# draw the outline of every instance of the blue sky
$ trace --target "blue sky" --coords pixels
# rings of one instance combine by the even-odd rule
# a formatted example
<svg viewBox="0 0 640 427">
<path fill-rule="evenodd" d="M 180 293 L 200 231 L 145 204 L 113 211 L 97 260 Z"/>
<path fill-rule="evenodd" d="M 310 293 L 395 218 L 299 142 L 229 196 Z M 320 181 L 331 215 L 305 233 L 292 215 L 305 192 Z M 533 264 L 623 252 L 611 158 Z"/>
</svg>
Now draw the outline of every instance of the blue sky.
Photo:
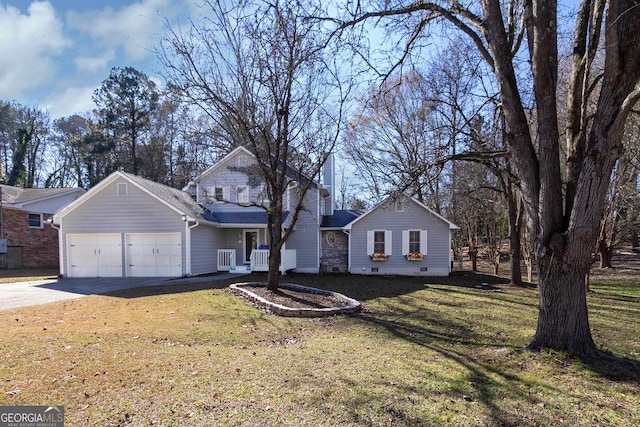
<svg viewBox="0 0 640 427">
<path fill-rule="evenodd" d="M 108 76 L 112 67 L 132 66 L 162 84 L 161 78 L 153 50 L 165 29 L 164 18 L 172 22 L 187 15 L 194 6 L 194 0 L 49 0 L 43 1 L 21 0 L 0 0 L 0 99 L 17 101 L 25 105 L 38 106 L 49 111 L 53 119 L 87 111 L 94 107 L 91 97 L 92 93 Z"/>
</svg>

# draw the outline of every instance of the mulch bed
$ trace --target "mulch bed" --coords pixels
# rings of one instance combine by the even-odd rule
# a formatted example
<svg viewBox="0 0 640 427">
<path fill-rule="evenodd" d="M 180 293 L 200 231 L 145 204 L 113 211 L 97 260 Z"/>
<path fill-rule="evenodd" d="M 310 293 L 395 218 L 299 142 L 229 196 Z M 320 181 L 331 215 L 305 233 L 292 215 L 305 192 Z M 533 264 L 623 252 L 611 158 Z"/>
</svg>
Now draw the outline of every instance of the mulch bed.
<svg viewBox="0 0 640 427">
<path fill-rule="evenodd" d="M 325 308 L 345 307 L 351 304 L 344 299 L 337 297 L 331 294 L 308 292 L 285 288 L 280 288 L 276 291 L 271 291 L 264 286 L 254 285 L 243 285 L 244 288 L 263 298 L 271 303 L 280 305 L 291 308 L 308 308 L 312 309 Z"/>
</svg>

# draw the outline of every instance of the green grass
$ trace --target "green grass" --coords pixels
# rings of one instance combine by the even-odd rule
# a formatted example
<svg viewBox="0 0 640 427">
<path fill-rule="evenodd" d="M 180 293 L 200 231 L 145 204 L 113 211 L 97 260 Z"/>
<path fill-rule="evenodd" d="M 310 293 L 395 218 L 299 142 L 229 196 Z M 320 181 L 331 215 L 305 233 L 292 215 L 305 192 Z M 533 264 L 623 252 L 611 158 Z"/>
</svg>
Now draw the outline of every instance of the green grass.
<svg viewBox="0 0 640 427">
<path fill-rule="evenodd" d="M 640 325 L 640 285 L 633 280 L 605 281 L 603 276 L 592 283 L 589 302 L 594 339 L 603 349 L 628 362 L 589 364 L 560 353 L 524 351 L 536 328 L 537 289 L 510 287 L 500 278 L 467 273 L 445 278 L 419 278 L 289 275 L 286 281 L 335 290 L 360 300 L 364 306 L 362 314 L 316 319 L 294 319 L 265 315 L 223 290 L 227 283 L 215 282 L 128 291 L 106 296 L 94 296 L 42 306 L 1 311 L 0 405 L 64 405 L 67 426 L 284 426 L 421 426 L 441 425 L 464 426 L 554 425 L 577 426 L 640 426 Z M 471 286 L 488 281 L 503 292 L 489 292 Z"/>
</svg>

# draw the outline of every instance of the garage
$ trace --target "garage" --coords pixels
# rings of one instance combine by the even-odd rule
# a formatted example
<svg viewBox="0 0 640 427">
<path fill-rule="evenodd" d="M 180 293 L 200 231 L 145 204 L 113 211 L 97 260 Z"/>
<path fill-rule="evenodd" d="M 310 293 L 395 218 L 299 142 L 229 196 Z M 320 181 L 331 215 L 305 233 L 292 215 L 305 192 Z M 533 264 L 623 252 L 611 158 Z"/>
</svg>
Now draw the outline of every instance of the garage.
<svg viewBox="0 0 640 427">
<path fill-rule="evenodd" d="M 122 243 L 120 234 L 67 234 L 69 266 L 68 277 L 122 277 Z"/>
<path fill-rule="evenodd" d="M 132 233 L 125 236 L 127 252 L 127 277 L 177 277 L 182 276 L 183 272 L 182 265 L 182 256 L 181 233 Z"/>
<path fill-rule="evenodd" d="M 59 229 L 60 243 L 60 273 L 66 277 L 180 277 L 216 271 L 217 263 L 213 248 L 222 237 L 217 228 L 219 224 L 206 217 L 203 208 L 186 192 L 156 183 L 137 176 L 118 171 L 112 174 L 54 215 L 51 226 Z"/>
</svg>

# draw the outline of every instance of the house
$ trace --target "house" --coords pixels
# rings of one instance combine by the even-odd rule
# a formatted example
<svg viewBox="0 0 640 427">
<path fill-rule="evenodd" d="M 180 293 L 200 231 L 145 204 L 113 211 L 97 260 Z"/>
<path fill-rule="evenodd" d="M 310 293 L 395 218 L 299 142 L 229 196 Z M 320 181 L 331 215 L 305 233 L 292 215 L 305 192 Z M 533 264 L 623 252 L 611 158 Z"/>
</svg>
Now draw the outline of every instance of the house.
<svg viewBox="0 0 640 427">
<path fill-rule="evenodd" d="M 211 273 L 268 271 L 267 201 L 264 183 L 250 172 L 258 169 L 255 157 L 244 147 L 237 148 L 200 174 L 181 191 L 124 172 L 115 172 L 54 216 L 53 224 L 60 229 L 60 272 L 67 277 L 178 277 Z M 302 273 L 351 272 L 360 273 L 364 264 L 354 249 L 359 250 L 360 238 L 355 237 L 372 226 L 371 230 L 383 229 L 384 220 L 380 206 L 364 214 L 358 211 L 335 210 L 334 165 L 332 155 L 329 156 L 321 174 L 321 182 L 311 182 L 295 225 L 289 214 L 298 202 L 300 181 L 293 173 L 287 175 L 291 180 L 283 199 L 284 229 L 293 228 L 283 248 L 281 268 L 282 273 L 291 270 Z M 440 229 L 451 224 L 422 206 L 407 208 L 405 225 L 411 229 L 434 227 L 428 250 L 434 254 L 420 263 L 410 263 L 403 267 L 419 267 L 418 272 L 449 274 L 439 263 L 441 259 L 449 259 L 449 242 L 442 246 L 439 239 L 451 238 Z M 378 269 L 379 274 L 404 274 L 393 260 L 387 266 L 396 268 Z M 435 253 L 447 247 L 445 255 L 437 256 Z M 413 220 L 428 221 L 424 225 L 414 224 Z M 406 270 L 413 275 L 416 268 Z"/>
<path fill-rule="evenodd" d="M 46 221 L 56 212 L 82 195 L 86 191 L 80 188 L 23 188 L 5 185 L 0 185 L 0 268 L 25 268 L 57 267 L 59 255 L 58 235 L 57 231 L 46 225 Z"/>
<path fill-rule="evenodd" d="M 257 184 L 238 168 L 255 168 L 256 161 L 253 155 L 243 147 L 239 147 L 194 179 L 184 191 L 172 188 L 123 172 L 115 172 L 54 216 L 54 225 L 60 228 L 60 273 L 67 277 L 170 277 L 196 275 L 221 271 L 268 271 L 268 249 L 266 210 L 254 205 L 266 203 L 264 185 Z M 306 208 L 300 215 L 292 233 L 283 250 L 281 271 L 319 272 L 319 227 L 326 191 L 314 183 L 307 193 L 305 200 Z M 292 182 L 285 196 L 284 205 L 291 209 L 297 198 L 296 183 Z"/>
<path fill-rule="evenodd" d="M 447 276 L 451 271 L 452 258 L 451 243 L 451 231 L 459 228 L 458 227 L 413 198 L 403 194 L 399 194 L 391 197 L 344 225 L 341 230 L 348 235 L 348 272 L 355 274 L 418 275 Z"/>
<path fill-rule="evenodd" d="M 259 170 L 254 155 L 244 147 L 238 147 L 214 165 L 195 178 L 184 190 L 193 195 L 197 203 L 206 207 L 213 214 L 212 218 L 218 225 L 218 230 L 224 243 L 223 248 L 234 254 L 233 265 L 223 267 L 247 269 L 251 262 L 252 256 L 265 258 L 259 264 L 265 263 L 268 256 L 267 218 L 265 209 L 259 206 L 268 206 L 265 184 L 254 181 L 256 177 L 248 177 L 246 171 Z M 307 192 L 303 204 L 305 208 L 300 212 L 292 233 L 286 243 L 283 255 L 288 267 L 295 265 L 295 271 L 306 273 L 317 273 L 319 269 L 319 258 L 320 246 L 319 227 L 324 211 L 329 192 L 325 187 L 313 182 Z M 292 171 L 288 174 L 291 181 L 285 193 L 283 202 L 285 219 L 284 224 L 285 229 L 290 226 L 289 212 L 293 211 L 298 201 L 298 187 L 300 178 Z M 330 158 L 324 170 L 331 170 L 333 158 Z M 254 264 L 252 271 L 256 269 Z"/>
</svg>

